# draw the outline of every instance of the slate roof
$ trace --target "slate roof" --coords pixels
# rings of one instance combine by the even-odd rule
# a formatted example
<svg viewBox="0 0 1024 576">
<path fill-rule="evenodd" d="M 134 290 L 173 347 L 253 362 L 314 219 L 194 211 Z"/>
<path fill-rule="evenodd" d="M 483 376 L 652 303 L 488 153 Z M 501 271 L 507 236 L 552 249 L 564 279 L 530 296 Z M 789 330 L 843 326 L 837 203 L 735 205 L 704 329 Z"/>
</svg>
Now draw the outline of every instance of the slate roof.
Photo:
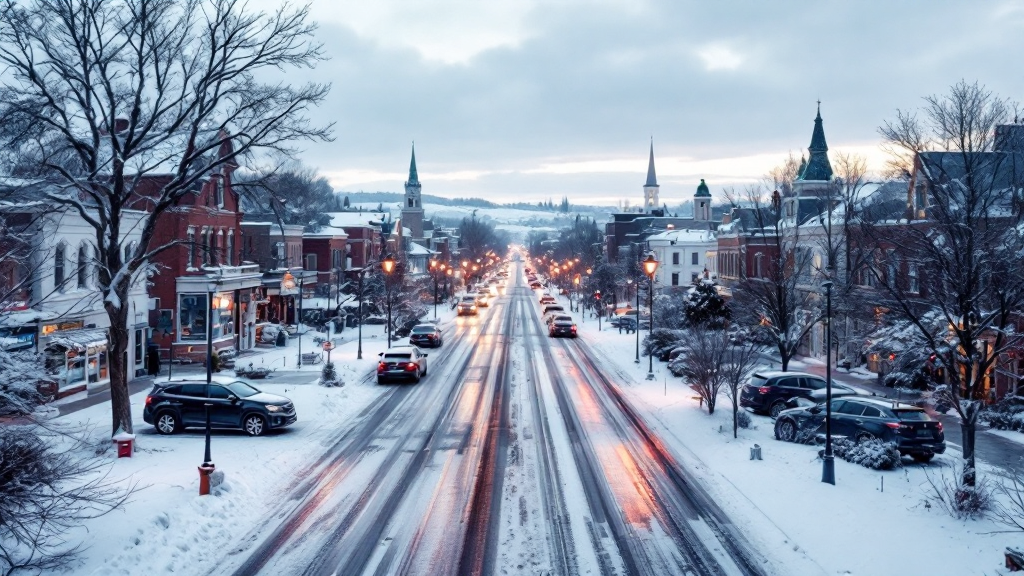
<svg viewBox="0 0 1024 576">
<path fill-rule="evenodd" d="M 645 187 L 658 187 L 656 176 L 654 159 L 653 150 L 653 142 L 652 140 L 650 147 L 649 165 Z"/>
<path fill-rule="evenodd" d="M 819 102 L 818 111 L 815 119 L 811 142 L 809 148 L 810 156 L 805 167 L 800 175 L 798 179 L 812 181 L 827 181 L 831 180 L 833 173 L 827 154 L 828 149 L 824 133 Z"/>
</svg>

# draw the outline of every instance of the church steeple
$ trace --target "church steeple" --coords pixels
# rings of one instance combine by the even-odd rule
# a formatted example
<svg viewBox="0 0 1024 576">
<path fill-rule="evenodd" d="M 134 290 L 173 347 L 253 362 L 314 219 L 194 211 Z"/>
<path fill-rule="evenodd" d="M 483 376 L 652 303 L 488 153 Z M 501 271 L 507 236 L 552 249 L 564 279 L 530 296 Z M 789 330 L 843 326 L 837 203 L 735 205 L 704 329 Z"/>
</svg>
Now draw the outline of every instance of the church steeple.
<svg viewBox="0 0 1024 576">
<path fill-rule="evenodd" d="M 650 145 L 649 165 L 646 182 L 644 186 L 647 187 L 658 187 L 655 168 L 655 164 L 653 150 L 653 138 Z"/>
<path fill-rule="evenodd" d="M 649 213 L 659 208 L 659 187 L 656 176 L 653 149 L 653 139 L 652 137 L 650 148 L 648 173 L 646 182 L 644 186 L 644 211 Z"/>
<path fill-rule="evenodd" d="M 820 110 L 820 101 L 818 101 L 818 108 L 810 145 L 808 149 L 810 155 L 806 165 L 799 177 L 800 180 L 809 181 L 827 181 L 831 180 L 833 173 L 827 154 L 828 148 L 825 138 Z"/>
<path fill-rule="evenodd" d="M 412 147 L 412 151 L 410 167 L 409 172 L 409 176 L 407 184 L 419 185 L 416 163 L 415 152 L 415 145 L 413 142 Z"/>
</svg>

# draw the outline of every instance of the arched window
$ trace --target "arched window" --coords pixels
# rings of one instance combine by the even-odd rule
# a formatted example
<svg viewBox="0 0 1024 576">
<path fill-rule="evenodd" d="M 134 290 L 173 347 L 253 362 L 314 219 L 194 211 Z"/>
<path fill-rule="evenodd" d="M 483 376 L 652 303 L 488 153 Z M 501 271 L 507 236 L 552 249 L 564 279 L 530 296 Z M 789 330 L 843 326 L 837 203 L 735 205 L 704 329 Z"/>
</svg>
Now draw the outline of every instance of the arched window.
<svg viewBox="0 0 1024 576">
<path fill-rule="evenodd" d="M 226 241 L 225 259 L 225 264 L 229 266 L 233 265 L 234 237 L 234 229 L 228 231 Z"/>
<path fill-rule="evenodd" d="M 57 290 L 63 291 L 63 285 L 65 281 L 65 255 L 66 247 L 63 242 L 60 242 L 55 249 L 54 258 L 54 270 L 53 274 L 54 280 L 54 285 Z"/>
<path fill-rule="evenodd" d="M 190 227 L 187 230 L 187 268 L 195 268 L 195 232 L 194 228 Z"/>
<path fill-rule="evenodd" d="M 77 280 L 78 288 L 87 288 L 88 282 L 88 249 L 85 243 L 82 243 L 79 248 L 78 252 L 77 273 Z"/>
</svg>

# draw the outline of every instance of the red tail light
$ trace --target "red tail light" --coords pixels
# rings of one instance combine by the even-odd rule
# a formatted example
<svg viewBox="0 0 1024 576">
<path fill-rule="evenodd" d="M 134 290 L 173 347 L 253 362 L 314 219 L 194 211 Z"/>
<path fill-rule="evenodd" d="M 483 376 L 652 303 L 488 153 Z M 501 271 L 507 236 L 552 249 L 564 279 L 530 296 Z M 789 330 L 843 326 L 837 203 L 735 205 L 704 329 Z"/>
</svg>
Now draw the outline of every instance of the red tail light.
<svg viewBox="0 0 1024 576">
<path fill-rule="evenodd" d="M 770 392 L 770 388 L 766 386 L 763 386 L 758 388 L 758 392 L 761 394 L 767 394 Z"/>
<path fill-rule="evenodd" d="M 573 332 L 576 332 L 577 330 L 577 328 L 574 324 L 571 329 L 572 329 Z"/>
<path fill-rule="evenodd" d="M 148 394 L 145 400 L 145 405 L 147 405 L 147 406 L 151 404 L 153 399 L 152 396 L 148 396 Z"/>
<path fill-rule="evenodd" d="M 943 426 L 941 422 L 937 422 L 937 427 L 938 431 L 942 432 L 943 430 Z"/>
<path fill-rule="evenodd" d="M 898 422 L 888 422 L 884 423 L 890 428 L 896 430 L 900 429 L 900 428 L 904 426 L 900 423 Z"/>
<path fill-rule="evenodd" d="M 384 372 L 386 369 L 386 365 L 384 362 L 380 362 L 378 365 L 377 370 L 379 372 Z"/>
<path fill-rule="evenodd" d="M 408 371 L 414 371 L 418 370 L 418 365 L 415 363 L 411 362 L 407 364 L 405 369 Z"/>
</svg>

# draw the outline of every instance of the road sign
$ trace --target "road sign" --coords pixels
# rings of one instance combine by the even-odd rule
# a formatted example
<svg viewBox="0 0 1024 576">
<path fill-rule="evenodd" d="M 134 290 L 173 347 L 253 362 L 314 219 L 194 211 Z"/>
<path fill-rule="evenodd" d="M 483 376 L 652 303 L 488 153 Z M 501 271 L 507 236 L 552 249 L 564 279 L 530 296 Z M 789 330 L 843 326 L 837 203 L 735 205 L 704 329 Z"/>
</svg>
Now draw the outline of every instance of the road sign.
<svg viewBox="0 0 1024 576">
<path fill-rule="evenodd" d="M 325 341 L 322 345 L 323 350 L 328 352 L 332 350 L 334 348 L 334 344 L 333 343 L 329 341 Z"/>
</svg>

